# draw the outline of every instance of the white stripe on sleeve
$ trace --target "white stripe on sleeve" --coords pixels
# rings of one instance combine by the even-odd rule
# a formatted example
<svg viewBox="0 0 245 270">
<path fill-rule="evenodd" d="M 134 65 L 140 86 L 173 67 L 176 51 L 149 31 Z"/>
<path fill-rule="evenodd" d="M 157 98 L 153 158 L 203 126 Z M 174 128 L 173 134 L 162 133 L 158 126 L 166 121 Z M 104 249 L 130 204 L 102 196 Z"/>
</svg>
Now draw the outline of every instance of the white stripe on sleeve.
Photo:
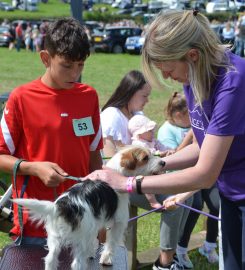
<svg viewBox="0 0 245 270">
<path fill-rule="evenodd" d="M 14 154 L 15 150 L 15 148 L 14 143 L 8 128 L 7 124 L 5 120 L 4 113 L 3 114 L 1 121 L 1 127 L 4 139 L 7 146 L 12 156 Z"/>
<path fill-rule="evenodd" d="M 101 124 L 100 125 L 98 131 L 93 141 L 90 146 L 90 151 L 95 151 L 97 148 L 100 141 L 102 135 L 102 131 Z"/>
</svg>

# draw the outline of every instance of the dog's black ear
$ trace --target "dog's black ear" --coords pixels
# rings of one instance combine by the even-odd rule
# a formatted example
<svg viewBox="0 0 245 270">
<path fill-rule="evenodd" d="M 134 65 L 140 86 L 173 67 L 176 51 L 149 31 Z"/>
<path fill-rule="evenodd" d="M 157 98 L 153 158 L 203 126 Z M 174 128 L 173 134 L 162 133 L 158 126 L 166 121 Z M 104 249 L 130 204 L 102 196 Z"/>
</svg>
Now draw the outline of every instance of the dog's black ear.
<svg viewBox="0 0 245 270">
<path fill-rule="evenodd" d="M 132 151 L 128 151 L 124 153 L 122 153 L 121 161 L 120 163 L 121 167 L 122 167 L 128 170 L 134 170 L 136 167 L 136 158 L 135 160 L 134 152 Z"/>
</svg>

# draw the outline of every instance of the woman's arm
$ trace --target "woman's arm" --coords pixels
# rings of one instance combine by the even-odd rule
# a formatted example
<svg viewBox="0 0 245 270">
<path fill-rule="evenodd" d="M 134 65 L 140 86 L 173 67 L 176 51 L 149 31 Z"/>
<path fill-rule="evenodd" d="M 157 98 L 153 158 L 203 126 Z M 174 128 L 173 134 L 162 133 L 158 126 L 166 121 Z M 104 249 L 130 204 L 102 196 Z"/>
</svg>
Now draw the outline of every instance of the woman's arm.
<svg viewBox="0 0 245 270">
<path fill-rule="evenodd" d="M 232 136 L 217 136 L 206 134 L 203 144 L 201 148 L 199 157 L 196 165 L 186 169 L 172 173 L 156 176 L 155 177 L 151 176 L 145 177 L 142 184 L 142 188 L 143 192 L 154 193 L 158 193 L 173 194 L 180 193 L 202 189 L 210 188 L 214 184 L 218 177 L 220 173 L 226 158 L 234 137 Z M 176 155 L 187 149 L 189 147 L 185 147 L 182 151 L 176 153 Z M 168 157 L 170 158 L 174 156 L 174 155 Z"/>
<path fill-rule="evenodd" d="M 220 173 L 226 158 L 234 137 L 232 136 L 216 136 L 207 134 L 202 145 L 197 163 L 189 168 L 167 174 L 165 174 L 154 176 L 146 176 L 142 182 L 142 189 L 143 193 L 164 194 L 174 194 L 209 188 L 215 183 Z M 102 180 L 108 182 L 110 186 L 119 191 L 126 192 L 126 186 L 127 178 L 119 174 L 113 170 L 105 169 L 107 170 L 96 171 L 88 176 L 89 178 L 94 179 L 100 178 Z M 167 162 L 166 165 L 167 169 L 178 169 L 176 164 L 183 165 L 180 160 L 185 158 L 183 154 L 184 153 L 191 156 L 190 161 L 198 153 L 196 148 L 194 156 L 191 151 L 187 152 L 188 148 L 193 150 L 193 145 L 191 145 L 171 156 L 164 158 Z M 136 191 L 136 184 L 134 180 L 133 185 L 133 190 Z M 174 155 L 177 160 L 174 160 Z M 179 156 L 182 155 L 182 158 Z"/>
<path fill-rule="evenodd" d="M 197 163 L 198 157 L 199 157 L 200 149 L 197 143 L 198 142 L 196 142 L 187 146 L 181 150 L 174 153 L 174 154 L 167 156 L 162 159 L 166 162 L 165 169 L 168 170 L 178 170 L 187 168 L 193 166 Z"/>
</svg>

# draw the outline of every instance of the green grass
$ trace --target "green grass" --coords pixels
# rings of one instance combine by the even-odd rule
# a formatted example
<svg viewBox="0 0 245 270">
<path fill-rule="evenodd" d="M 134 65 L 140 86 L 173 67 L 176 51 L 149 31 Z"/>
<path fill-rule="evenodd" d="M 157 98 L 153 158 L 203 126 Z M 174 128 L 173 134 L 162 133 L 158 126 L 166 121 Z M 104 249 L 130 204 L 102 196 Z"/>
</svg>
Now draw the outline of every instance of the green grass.
<svg viewBox="0 0 245 270">
<path fill-rule="evenodd" d="M 91 85 L 98 91 L 101 107 L 111 94 L 123 76 L 131 69 L 140 69 L 140 56 L 124 54 L 118 55 L 97 53 L 99 54 L 92 54 L 86 62 L 84 71 L 82 77 L 82 81 Z M 39 58 L 39 54 L 28 52 L 22 49 L 19 53 L 14 50 L 10 51 L 6 48 L 0 48 L 1 70 L 0 93 L 8 92 L 17 86 L 41 76 L 44 72 L 44 67 Z M 142 251 L 159 246 L 159 214 L 154 213 L 142 218 L 138 222 L 138 251 Z M 178 85 L 172 85 L 170 88 L 162 90 L 153 90 L 151 95 L 150 100 L 145 109 L 145 114 L 155 121 L 160 124 L 164 121 L 163 114 L 163 109 L 171 92 L 182 87 Z M 193 257 L 193 261 L 196 265 L 196 269 L 206 269 L 213 270 L 219 268 L 213 268 L 208 264 L 197 254 L 191 253 Z M 0 248 L 4 246 L 8 241 L 8 237 L 6 234 L 0 233 Z M 195 231 L 199 231 L 203 229 L 203 218 L 201 218 L 196 226 Z M 144 212 L 146 210 L 140 210 L 140 213 Z"/>
<path fill-rule="evenodd" d="M 26 11 L 17 9 L 11 12 L 7 12 L 2 10 L 0 10 L 0 21 L 7 18 L 7 19 L 12 20 L 18 19 L 33 20 L 38 19 L 36 20 L 43 19 L 49 19 L 63 17 L 71 16 L 71 11 L 70 4 L 63 3 L 62 1 L 58 0 L 48 0 L 48 2 L 46 3 L 39 2 L 38 5 L 38 10 L 33 12 L 29 11 Z M 119 10 L 117 8 L 113 8 L 109 5 L 103 4 L 95 4 L 93 7 L 93 12 L 88 11 L 84 10 L 82 15 L 84 19 L 91 17 L 91 16 L 94 17 L 94 15 L 97 11 L 99 13 L 99 9 L 102 7 L 106 7 L 107 11 L 104 14 L 105 16 L 110 15 L 117 10 Z M 5 0 L 5 2 L 12 4 L 12 0 Z M 98 14 L 98 15 L 100 19 L 103 14 Z"/>
<path fill-rule="evenodd" d="M 21 10 L 15 10 L 11 12 L 7 12 L 2 10 L 0 10 L 0 19 L 7 18 L 11 20 L 17 18 L 28 19 L 52 18 L 59 17 L 70 16 L 71 12 L 70 11 L 70 5 L 62 2 L 58 0 L 49 0 L 46 4 L 38 2 L 38 11 L 33 12 Z M 12 0 L 6 0 L 7 3 L 8 1 L 11 5 Z"/>
</svg>

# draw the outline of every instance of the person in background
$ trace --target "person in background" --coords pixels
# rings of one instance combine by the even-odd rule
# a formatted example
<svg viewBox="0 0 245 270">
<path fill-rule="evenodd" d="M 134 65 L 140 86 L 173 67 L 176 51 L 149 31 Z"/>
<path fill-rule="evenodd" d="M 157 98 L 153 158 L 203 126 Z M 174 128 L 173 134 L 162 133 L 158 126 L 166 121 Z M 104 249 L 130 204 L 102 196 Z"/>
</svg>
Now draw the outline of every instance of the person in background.
<svg viewBox="0 0 245 270">
<path fill-rule="evenodd" d="M 135 130 L 132 124 L 134 124 L 134 119 L 145 119 L 141 122 L 148 123 L 152 128 L 151 124 L 142 112 L 151 92 L 151 88 L 145 79 L 142 73 L 138 71 L 131 71 L 125 75 L 112 95 L 102 109 L 101 116 L 101 120 L 104 144 L 103 154 L 107 157 L 114 155 L 120 148 L 126 145 L 131 145 L 134 140 L 133 135 Z M 181 219 L 186 219 L 189 213 L 180 208 L 173 215 L 173 211 L 167 211 L 161 212 L 160 233 L 160 237 L 161 255 L 173 267 L 179 267 L 175 269 L 180 269 L 178 262 L 174 256 L 176 246 L 178 242 L 178 237 L 180 228 L 179 223 Z M 158 208 L 162 206 L 162 203 L 169 195 L 159 195 L 155 196 L 150 194 L 144 195 L 132 194 L 130 197 L 130 204 L 150 211 L 153 208 Z M 166 225 L 168 221 L 175 225 L 170 228 Z M 190 204 L 191 200 L 187 203 Z M 137 127 L 139 125 L 133 125 Z"/>
<path fill-rule="evenodd" d="M 190 129 L 190 121 L 185 97 L 182 93 L 174 92 L 172 96 L 171 96 L 165 109 L 165 117 L 166 121 L 164 123 L 159 129 L 157 135 L 158 140 L 164 145 L 166 145 L 169 149 L 176 150 L 182 143 L 184 138 Z"/>
<path fill-rule="evenodd" d="M 222 31 L 222 41 L 223 43 L 233 45 L 235 40 L 235 30 L 233 26 L 232 27 L 231 22 L 227 21 L 229 22 L 226 22 L 225 26 Z"/>
<path fill-rule="evenodd" d="M 132 140 L 132 145 L 137 145 L 148 148 L 151 152 L 153 154 L 158 155 L 162 157 L 166 155 L 168 151 L 167 151 L 169 148 L 162 144 L 159 140 L 155 139 L 155 135 L 157 126 L 156 122 L 153 121 L 144 115 L 134 115 L 129 121 L 128 126 L 129 131 L 132 136 L 131 138 Z"/>
<path fill-rule="evenodd" d="M 164 156 L 167 154 L 167 150 L 168 148 L 166 147 L 157 140 L 155 138 L 155 131 L 157 126 L 156 122 L 153 121 L 144 115 L 134 115 L 129 121 L 128 124 L 129 133 L 130 132 L 132 136 L 132 145 L 135 145 L 144 147 L 150 150 L 151 153 L 155 155 Z M 149 202 L 150 206 L 153 208 L 157 208 L 161 207 L 161 205 L 157 200 L 154 194 L 145 194 L 146 197 Z"/>
<path fill-rule="evenodd" d="M 25 46 L 27 51 L 31 51 L 33 46 L 32 41 L 32 27 L 31 23 L 28 23 L 24 35 Z"/>
<path fill-rule="evenodd" d="M 210 188 L 216 183 L 220 194 L 221 214 L 222 240 L 225 270 L 245 270 L 245 236 L 243 228 L 245 227 L 245 187 L 244 183 L 245 173 L 245 112 L 244 108 L 245 92 L 245 60 L 231 52 L 225 45 L 221 44 L 218 38 L 211 28 L 208 18 L 201 14 L 197 10 L 171 11 L 163 12 L 156 16 L 147 31 L 142 51 L 143 71 L 146 78 L 152 86 L 164 87 L 161 80 L 170 78 L 177 81 L 183 85 L 192 127 L 197 143 L 193 143 L 172 155 L 163 158 L 166 170 L 174 170 L 179 169 L 180 171 L 160 175 L 146 176 L 136 185 L 136 181 L 132 182 L 132 192 L 140 191 L 144 193 L 163 194 L 174 194 Z M 86 177 L 93 180 L 98 178 L 106 182 L 111 186 L 121 192 L 127 192 L 128 178 L 108 168 L 97 170 Z M 158 269 L 164 269 L 164 265 L 159 261 Z"/>
<path fill-rule="evenodd" d="M 184 95 L 178 92 L 174 92 L 169 99 L 167 105 L 164 109 L 166 122 L 158 129 L 157 139 L 166 147 L 172 150 L 171 154 L 177 151 L 180 146 L 185 147 L 183 141 L 188 133 L 190 129 L 190 122 L 186 100 Z M 182 269 L 187 267 L 183 262 L 182 258 L 178 256 L 177 249 L 177 245 L 179 240 L 181 236 L 184 232 L 184 229 L 189 212 L 190 211 L 183 208 L 177 208 L 173 211 L 165 211 L 162 221 L 162 227 L 165 227 L 166 234 L 162 234 L 161 237 L 163 238 L 162 242 L 166 244 L 161 245 L 161 249 L 159 259 L 155 263 L 153 267 L 154 270 L 159 269 L 160 262 L 167 267 L 163 269 Z M 184 202 L 188 205 L 192 205 L 192 198 L 191 196 Z M 165 198 L 167 199 L 173 195 L 169 195 Z"/>
<path fill-rule="evenodd" d="M 12 50 L 14 48 L 16 39 L 15 27 L 11 22 L 9 30 L 9 36 L 10 34 L 9 39 L 9 50 Z"/>
<path fill-rule="evenodd" d="M 142 114 L 144 107 L 148 101 L 149 96 L 151 92 L 151 87 L 146 81 L 143 75 L 140 71 L 135 70 L 131 70 L 123 77 L 113 94 L 102 108 L 101 115 L 101 120 L 104 144 L 103 153 L 106 156 L 111 157 L 117 152 L 119 148 L 132 143 L 131 136 L 128 129 L 128 122 L 130 118 L 134 115 L 139 113 Z"/>
<path fill-rule="evenodd" d="M 241 16 L 240 16 L 237 22 L 236 29 L 235 46 L 235 54 L 240 55 L 238 56 L 244 57 L 245 43 L 245 15 Z"/>
<path fill-rule="evenodd" d="M 17 52 L 19 52 L 21 48 L 23 39 L 23 31 L 21 22 L 19 22 L 15 29 L 15 33 L 16 47 Z"/>
<path fill-rule="evenodd" d="M 40 53 L 41 60 L 46 69 L 42 77 L 18 87 L 11 92 L 2 117 L 0 129 L 0 170 L 11 174 L 19 159 L 23 159 L 19 166 L 16 182 L 13 186 L 13 198 L 18 197 L 24 191 L 23 197 L 54 201 L 61 194 L 77 182 L 67 179 L 68 175 L 79 177 L 84 176 L 102 166 L 100 151 L 103 147 L 101 132 L 98 97 L 95 89 L 86 84 L 76 83 L 90 54 L 89 42 L 84 29 L 77 20 L 70 18 L 56 20 L 49 25 L 45 42 L 45 48 Z M 14 203 L 14 224 L 10 234 L 14 240 L 22 239 L 21 244 L 27 244 L 46 245 L 46 232 L 43 227 L 33 223 L 28 217 L 28 213 L 23 211 L 23 234 L 21 230 L 21 226 L 18 217 L 18 208 Z M 25 175 L 30 176 L 27 186 L 23 191 Z"/>
<path fill-rule="evenodd" d="M 185 95 L 175 92 L 169 101 L 165 110 L 165 117 L 167 120 L 161 127 L 158 132 L 158 139 L 164 144 L 177 151 L 193 142 L 193 133 L 190 127 L 190 122 Z M 193 264 L 189 258 L 188 253 L 188 244 L 193 230 L 199 217 L 198 213 L 191 211 L 189 214 L 177 246 L 176 252 L 179 262 L 187 269 L 193 269 Z M 219 210 L 219 196 L 218 189 L 214 186 L 209 189 L 204 189 L 195 193 L 193 197 L 192 207 L 199 210 L 202 210 L 205 202 L 212 215 L 218 216 Z M 216 242 L 218 234 L 218 222 L 209 217 L 207 220 L 207 229 L 206 240 L 203 246 L 198 250 L 202 255 L 206 256 L 210 263 L 218 263 L 218 256 L 215 249 L 217 246 Z"/>
<path fill-rule="evenodd" d="M 37 25 L 34 25 L 32 32 L 33 47 L 33 51 L 38 52 L 40 52 L 41 48 L 42 40 L 42 35 Z"/>
</svg>

